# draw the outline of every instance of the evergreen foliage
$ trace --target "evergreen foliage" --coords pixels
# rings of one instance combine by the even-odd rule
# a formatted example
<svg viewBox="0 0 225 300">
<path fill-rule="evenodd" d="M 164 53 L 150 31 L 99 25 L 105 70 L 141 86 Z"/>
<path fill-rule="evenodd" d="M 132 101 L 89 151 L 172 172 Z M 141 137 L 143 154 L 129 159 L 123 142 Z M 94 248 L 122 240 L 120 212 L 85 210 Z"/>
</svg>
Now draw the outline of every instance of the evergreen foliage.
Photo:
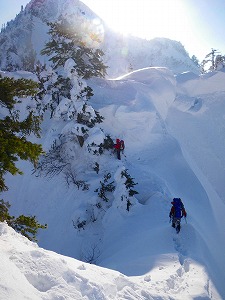
<svg viewBox="0 0 225 300">
<path fill-rule="evenodd" d="M 111 135 L 106 135 L 106 139 L 105 137 L 103 144 L 101 144 L 101 147 L 104 149 L 108 150 L 113 149 L 114 145 L 113 139 L 109 136 Z"/>
<path fill-rule="evenodd" d="M 19 217 L 15 218 L 16 217 L 10 215 L 9 212 L 10 204 L 7 202 L 2 201 L 4 200 L 0 200 L 0 222 L 4 222 L 4 221 L 16 231 L 26 237 L 30 240 L 35 242 L 37 241 L 36 237 L 37 235 L 38 229 L 45 229 L 47 228 L 47 224 L 43 225 L 39 224 L 35 216 L 28 216 L 20 215 Z"/>
<path fill-rule="evenodd" d="M 36 97 L 39 109 L 39 111 L 43 112 L 50 108 L 51 112 L 51 117 L 53 117 L 57 107 L 62 99 L 67 99 L 67 105 L 69 113 L 65 113 L 64 116 L 65 120 L 77 118 L 77 123 L 87 125 L 90 129 L 97 123 L 101 123 L 104 119 L 95 111 L 91 112 L 89 107 L 86 103 L 93 94 L 91 87 L 87 86 L 84 80 L 94 76 L 99 77 L 104 77 L 106 73 L 106 67 L 103 62 L 102 57 L 104 54 L 101 50 L 88 47 L 83 41 L 84 35 L 89 33 L 75 31 L 74 26 L 65 20 L 57 23 L 47 23 L 50 27 L 49 33 L 51 38 L 42 51 L 41 50 L 42 55 L 47 55 L 52 63 L 52 67 L 47 70 L 45 66 L 42 67 L 38 66 L 36 71 L 40 84 L 40 90 Z M 77 100 L 85 101 L 81 110 L 76 112 L 76 106 L 73 102 Z M 43 101 L 47 94 L 48 96 L 48 101 Z"/>
<path fill-rule="evenodd" d="M 93 96 L 93 92 L 91 87 L 87 86 L 83 79 L 77 74 L 77 67 L 74 61 L 70 57 L 67 61 L 73 62 L 74 66 L 69 67 L 70 71 L 62 71 L 61 69 L 53 70 L 50 68 L 47 70 L 45 66 L 41 67 L 39 65 L 36 70 L 36 74 L 38 78 L 40 83 L 39 90 L 35 98 L 37 102 L 37 108 L 40 114 L 42 114 L 49 109 L 51 113 L 51 119 L 55 114 L 56 109 L 60 107 L 59 105 L 62 100 L 65 102 L 66 101 L 67 112 L 64 110 L 61 116 L 65 121 L 75 119 L 78 124 L 82 124 L 90 128 L 94 127 L 96 123 L 101 123 L 104 118 L 95 110 L 91 106 L 87 105 L 87 101 Z M 76 101 L 83 101 L 83 104 L 79 110 L 77 108 Z"/>
<path fill-rule="evenodd" d="M 40 88 L 36 98 L 38 110 L 41 115 L 50 108 L 52 117 L 66 121 L 73 121 L 74 127 L 65 134 L 59 136 L 59 139 L 54 142 L 51 148 L 39 161 L 36 171 L 39 175 L 43 174 L 51 177 L 62 173 L 68 185 L 73 184 L 79 189 L 88 190 L 89 186 L 86 182 L 78 177 L 78 173 L 73 165 L 73 158 L 79 153 L 80 149 L 75 146 L 71 152 L 67 147 L 72 141 L 82 148 L 89 135 L 89 128 L 93 128 L 97 123 L 101 123 L 104 118 L 86 102 L 93 94 L 91 88 L 87 86 L 85 81 L 77 74 L 77 66 L 73 59 L 68 56 L 63 66 L 59 66 L 53 70 L 50 66 L 47 70 L 45 66 L 37 66 L 36 73 L 40 83 Z"/>
<path fill-rule="evenodd" d="M 121 178 L 125 178 L 125 180 L 124 184 L 126 189 L 126 193 L 121 196 L 121 201 L 126 200 L 126 210 L 129 211 L 130 209 L 131 204 L 132 206 L 132 200 L 131 202 L 132 197 L 136 194 L 138 194 L 138 192 L 132 188 L 138 183 L 134 183 L 134 182 L 133 178 L 129 175 L 127 169 L 125 169 L 125 170 L 121 172 Z"/>
<path fill-rule="evenodd" d="M 10 222 L 10 221 L 13 217 L 9 215 L 9 212 L 8 211 L 10 207 L 10 204 L 7 202 L 2 201 L 4 200 L 0 200 L 0 222 L 2 222 L 6 221 L 7 223 Z"/>
<path fill-rule="evenodd" d="M 30 80 L 22 79 L 15 80 L 7 77 L 4 78 L 0 77 L 0 105 L 4 110 L 4 114 L 0 118 L 0 191 L 8 190 L 5 184 L 4 175 L 8 172 L 13 175 L 22 173 L 16 166 L 16 162 L 19 158 L 23 160 L 29 160 L 35 165 L 39 156 L 42 152 L 42 148 L 41 145 L 32 143 L 26 139 L 32 133 L 38 137 L 39 137 L 40 127 L 40 117 L 34 116 L 33 112 L 28 112 L 28 114 L 22 121 L 18 110 L 15 109 L 15 105 L 20 103 L 22 98 L 35 94 L 37 86 L 37 84 Z"/>
<path fill-rule="evenodd" d="M 0 74 L 0 105 L 7 108 L 7 109 L 11 110 L 17 102 L 18 100 L 15 99 L 15 97 L 23 97 L 32 96 L 36 94 L 37 92 L 38 84 L 31 80 L 23 79 L 18 79 L 16 80 L 12 78 L 6 77 L 2 77 Z"/>
<path fill-rule="evenodd" d="M 43 66 L 38 65 L 36 68 L 35 73 L 37 75 L 39 82 L 39 92 L 35 95 L 35 99 L 37 103 L 37 109 L 42 116 L 45 111 L 50 110 L 51 114 L 51 118 L 53 117 L 54 113 L 62 98 L 65 97 L 71 99 L 71 94 L 70 92 L 72 88 L 72 84 L 69 78 L 64 77 L 56 72 L 51 70 L 52 69 L 47 70 L 45 65 Z M 50 96 L 48 101 L 43 101 L 46 96 Z"/>
<path fill-rule="evenodd" d="M 94 155 L 102 155 L 104 152 L 104 150 L 112 150 L 113 148 L 114 143 L 111 137 L 109 136 L 111 135 L 106 135 L 106 137 L 104 139 L 103 143 L 101 143 L 98 145 L 94 143 L 92 143 L 88 145 L 88 149 L 89 153 L 92 153 Z"/>
<path fill-rule="evenodd" d="M 101 187 L 95 190 L 97 191 L 94 192 L 98 192 L 98 197 L 100 197 L 103 201 L 107 202 L 109 201 L 109 197 L 108 199 L 107 194 L 108 192 L 112 193 L 115 189 L 114 181 L 108 182 L 111 178 L 113 176 L 109 173 L 108 173 L 104 175 L 104 178 L 103 183 L 101 180 L 100 183 Z"/>
<path fill-rule="evenodd" d="M 21 120 L 22 117 L 19 112 L 15 107 L 16 105 L 20 105 L 22 98 L 35 95 L 37 88 L 37 84 L 31 80 L 21 79 L 16 80 L 12 78 L 4 77 L 3 79 L 0 75 L 0 104 L 3 113 L 0 118 L 0 191 L 4 191 L 8 189 L 5 184 L 4 175 L 9 172 L 13 175 L 22 173 L 16 166 L 16 162 L 18 159 L 29 160 L 35 165 L 39 156 L 42 152 L 42 148 L 41 145 L 33 143 L 27 140 L 27 136 L 33 134 L 39 137 L 41 119 L 34 115 L 32 111 L 28 111 L 28 115 Z M 47 225 L 42 225 L 38 223 L 35 216 L 30 217 L 22 215 L 16 218 L 10 215 L 9 212 L 10 204 L 0 199 L 0 220 L 1 222 L 5 221 L 14 229 L 32 241 L 36 241 L 37 230 L 41 228 L 43 229 L 47 227 Z"/>
<path fill-rule="evenodd" d="M 102 58 L 105 53 L 100 49 L 94 49 L 90 48 L 84 40 L 85 32 L 76 30 L 76 28 L 66 20 L 62 20 L 61 22 L 52 23 L 48 23 L 50 28 L 49 33 L 52 39 L 47 43 L 45 47 L 41 52 L 42 55 L 50 56 L 50 60 L 53 64 L 53 68 L 56 69 L 61 66 L 64 66 L 65 62 L 71 57 L 76 63 L 76 70 L 79 76 L 85 79 L 93 77 L 104 77 L 106 74 L 106 67 L 103 62 Z"/>
<path fill-rule="evenodd" d="M 85 103 L 82 108 L 82 109 L 77 115 L 77 123 L 79 123 L 85 125 L 90 128 L 94 127 L 96 123 L 102 123 L 104 119 L 98 112 L 94 110 L 95 117 L 93 119 L 91 112 L 87 110 L 88 107 L 86 103 Z"/>
<path fill-rule="evenodd" d="M 127 169 L 121 172 L 121 178 L 125 177 L 126 179 L 125 184 L 127 191 L 128 189 L 129 195 L 130 197 L 135 196 L 133 195 L 138 194 L 138 192 L 133 189 L 132 188 L 136 185 L 138 184 L 136 183 L 134 183 L 133 178 L 128 173 Z"/>
<path fill-rule="evenodd" d="M 76 222 L 73 220 L 72 220 L 74 228 L 78 230 L 84 229 L 83 230 L 85 229 L 86 221 L 87 220 L 82 220 L 81 222 L 79 217 L 76 221 Z"/>
<path fill-rule="evenodd" d="M 98 174 L 100 169 L 99 163 L 95 162 L 95 164 L 93 168 L 96 173 Z"/>
</svg>

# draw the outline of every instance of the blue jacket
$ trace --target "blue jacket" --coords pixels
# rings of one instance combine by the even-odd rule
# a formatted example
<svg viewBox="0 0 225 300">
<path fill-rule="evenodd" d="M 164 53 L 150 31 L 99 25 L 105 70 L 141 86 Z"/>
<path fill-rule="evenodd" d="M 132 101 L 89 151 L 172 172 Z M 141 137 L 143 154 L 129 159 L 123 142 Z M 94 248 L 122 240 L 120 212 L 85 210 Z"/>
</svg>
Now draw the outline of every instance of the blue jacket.
<svg viewBox="0 0 225 300">
<path fill-rule="evenodd" d="M 186 218 L 186 212 L 183 204 L 180 198 L 175 198 L 174 197 L 173 202 L 170 203 L 174 205 L 171 208 L 169 216 L 170 217 L 178 218 L 179 219 L 183 217 L 184 215 Z"/>
</svg>

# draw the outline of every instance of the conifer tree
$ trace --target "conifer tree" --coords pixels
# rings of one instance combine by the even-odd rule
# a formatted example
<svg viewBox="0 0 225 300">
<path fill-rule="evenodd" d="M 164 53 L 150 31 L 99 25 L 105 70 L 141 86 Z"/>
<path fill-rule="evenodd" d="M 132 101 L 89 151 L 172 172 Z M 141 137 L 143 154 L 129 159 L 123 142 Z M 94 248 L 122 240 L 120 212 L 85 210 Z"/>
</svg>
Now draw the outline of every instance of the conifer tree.
<svg viewBox="0 0 225 300">
<path fill-rule="evenodd" d="M 16 80 L 12 78 L 6 77 L 2 78 L 0 75 L 0 105 L 2 114 L 0 116 L 0 191 L 4 191 L 8 189 L 5 183 L 4 177 L 6 173 L 10 173 L 13 175 L 23 173 L 16 167 L 16 162 L 18 159 L 29 160 L 34 164 L 36 163 L 38 158 L 42 151 L 41 145 L 32 143 L 26 139 L 31 133 L 39 137 L 40 127 L 40 118 L 34 115 L 32 111 L 28 112 L 28 115 L 23 118 L 15 107 L 21 104 L 20 103 L 22 98 L 34 95 L 37 91 L 37 84 L 31 80 L 21 79 Z M 27 216 L 21 215 L 17 218 L 9 214 L 10 203 L 0 200 L 0 222 L 6 221 L 8 225 L 32 241 L 36 241 L 36 237 L 38 229 L 45 229 L 47 225 L 42 225 L 38 223 L 35 216 Z"/>
<path fill-rule="evenodd" d="M 50 40 L 46 45 L 42 52 L 43 55 L 48 55 L 51 65 L 47 67 L 38 66 L 36 73 L 40 83 L 40 89 L 36 98 L 41 114 L 50 110 L 51 113 L 50 117 L 56 120 L 61 120 L 72 123 L 68 127 L 68 131 L 64 131 L 54 143 L 49 151 L 40 160 L 37 169 L 38 175 L 53 176 L 62 173 L 68 185 L 73 184 L 79 189 L 88 190 L 90 186 L 82 179 L 77 171 L 76 166 L 73 165 L 74 157 L 80 154 L 80 150 L 88 139 L 91 130 L 98 123 L 102 123 L 104 118 L 87 102 L 93 94 L 91 89 L 87 84 L 85 80 L 94 76 L 101 77 L 105 76 L 106 67 L 103 63 L 102 58 L 103 52 L 98 49 L 88 47 L 84 40 L 85 33 L 78 30 L 66 21 L 62 21 L 57 23 L 49 23 L 50 29 L 49 34 L 51 35 Z M 72 150 L 66 145 L 70 145 L 72 141 L 81 147 L 74 146 Z M 93 149 L 98 148 L 100 153 L 100 149 L 104 145 L 93 145 Z M 85 224 L 79 221 L 78 227 Z M 90 149 L 91 145 L 86 145 Z M 94 152 L 88 151 L 92 154 Z"/>
<path fill-rule="evenodd" d="M 74 28 L 73 24 L 68 23 L 65 19 L 57 23 L 47 23 L 50 27 L 49 33 L 52 39 L 47 43 L 45 47 L 41 52 L 42 55 L 46 55 L 50 56 L 50 61 L 52 61 L 54 70 L 60 66 L 63 66 L 68 59 L 71 58 L 76 62 L 76 71 L 78 75 L 85 79 L 93 77 L 104 77 L 106 74 L 106 70 L 107 68 L 102 59 L 104 52 L 100 49 L 93 49 L 87 45 L 87 44 L 84 40 L 84 36 L 88 34 L 82 31 L 79 31 Z"/>
<path fill-rule="evenodd" d="M 216 70 L 220 70 L 218 69 L 224 68 L 225 64 L 225 56 L 221 55 L 217 50 L 212 48 L 211 52 L 206 55 L 204 60 L 201 63 L 202 74 L 203 73 L 210 72 Z"/>
<path fill-rule="evenodd" d="M 103 64 L 102 57 L 104 53 L 99 49 L 92 49 L 83 41 L 88 32 L 80 31 L 66 20 L 62 20 L 57 23 L 47 23 L 50 27 L 49 33 L 51 37 L 49 41 L 41 53 L 49 56 L 49 61 L 53 62 L 51 67 L 39 67 L 36 71 L 38 77 L 41 84 L 39 92 L 36 98 L 40 112 L 42 113 L 49 109 L 51 113 L 51 117 L 61 118 L 66 121 L 73 120 L 79 124 L 85 125 L 81 128 L 80 126 L 76 127 L 83 132 L 77 132 L 78 139 L 82 139 L 81 147 L 83 143 L 83 136 L 87 134 L 88 128 L 94 127 L 96 123 L 102 123 L 103 117 L 86 102 L 93 96 L 92 90 L 87 84 L 85 79 L 95 76 L 100 77 L 104 77 L 106 73 L 106 66 Z M 76 105 L 78 101 L 80 104 Z"/>
<path fill-rule="evenodd" d="M 10 226 L 16 231 L 20 233 L 32 241 L 37 241 L 36 236 L 39 228 L 40 229 L 46 229 L 48 225 L 42 225 L 38 223 L 35 216 L 27 216 L 21 215 L 17 218 L 9 214 L 9 209 L 11 206 L 9 203 L 2 200 L 0 200 L 0 222 L 2 222 L 6 221 L 9 226 Z"/>
<path fill-rule="evenodd" d="M 36 93 L 37 84 L 31 80 L 21 79 L 16 80 L 12 78 L 6 77 L 2 78 L 0 75 L 0 106 L 3 112 L 0 117 L 0 191 L 8 190 L 4 179 L 5 174 L 9 172 L 13 175 L 23 173 L 16 167 L 16 162 L 19 158 L 23 160 L 28 160 L 35 164 L 42 150 L 41 145 L 29 142 L 27 138 L 32 133 L 39 137 L 40 126 L 39 128 L 40 120 L 31 110 L 22 120 L 18 109 L 16 111 L 15 105 L 19 104 L 22 98 L 33 95 Z"/>
</svg>

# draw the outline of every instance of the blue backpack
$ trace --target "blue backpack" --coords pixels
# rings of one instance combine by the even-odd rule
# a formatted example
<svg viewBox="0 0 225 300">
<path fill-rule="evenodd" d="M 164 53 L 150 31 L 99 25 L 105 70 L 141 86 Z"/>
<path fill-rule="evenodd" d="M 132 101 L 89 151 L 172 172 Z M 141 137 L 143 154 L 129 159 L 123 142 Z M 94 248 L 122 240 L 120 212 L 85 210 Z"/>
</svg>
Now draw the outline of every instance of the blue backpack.
<svg viewBox="0 0 225 300">
<path fill-rule="evenodd" d="M 174 198 L 172 203 L 175 209 L 175 218 L 181 218 L 182 214 L 182 209 L 183 211 L 184 206 L 180 198 Z"/>
</svg>

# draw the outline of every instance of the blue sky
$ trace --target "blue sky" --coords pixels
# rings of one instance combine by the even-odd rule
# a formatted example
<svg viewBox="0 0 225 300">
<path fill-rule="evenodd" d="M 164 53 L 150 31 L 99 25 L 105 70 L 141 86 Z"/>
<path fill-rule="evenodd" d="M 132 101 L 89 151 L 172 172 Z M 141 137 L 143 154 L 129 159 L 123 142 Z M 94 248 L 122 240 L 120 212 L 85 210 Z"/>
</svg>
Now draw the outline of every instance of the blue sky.
<svg viewBox="0 0 225 300">
<path fill-rule="evenodd" d="M 159 36 L 168 38 L 180 41 L 191 56 L 196 55 L 200 61 L 210 52 L 211 48 L 217 49 L 225 54 L 224 30 L 225 20 L 225 0 L 216 0 L 212 1 L 208 0 L 138 0 L 82 0 L 113 28 L 124 33 L 131 33 L 135 35 L 149 39 Z M 21 10 L 21 5 L 25 6 L 30 0 L 0 0 L 0 26 L 15 17 Z"/>
<path fill-rule="evenodd" d="M 30 2 L 30 0 L 1 0 L 0 3 L 0 25 L 2 28 L 2 24 L 3 24 L 10 20 L 15 18 L 16 14 L 17 14 L 20 12 L 22 4 L 25 7 L 26 4 Z"/>
</svg>

